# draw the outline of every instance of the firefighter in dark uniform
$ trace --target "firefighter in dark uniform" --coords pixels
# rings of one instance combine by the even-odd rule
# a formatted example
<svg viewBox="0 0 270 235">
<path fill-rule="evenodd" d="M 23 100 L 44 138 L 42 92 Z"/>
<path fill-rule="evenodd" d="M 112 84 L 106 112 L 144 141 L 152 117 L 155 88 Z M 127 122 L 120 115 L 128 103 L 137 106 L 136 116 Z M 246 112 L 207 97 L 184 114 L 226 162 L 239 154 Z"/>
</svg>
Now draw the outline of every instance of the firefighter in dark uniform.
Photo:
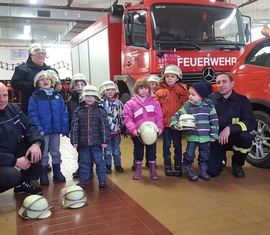
<svg viewBox="0 0 270 235">
<path fill-rule="evenodd" d="M 218 91 L 210 95 L 210 99 L 214 102 L 219 119 L 219 128 L 220 132 L 218 141 L 211 143 L 211 151 L 208 162 L 208 174 L 213 177 L 219 175 L 222 171 L 227 161 L 226 156 L 226 151 L 233 151 L 232 164 L 233 176 L 240 178 L 244 178 L 245 174 L 242 167 L 244 165 L 247 155 L 251 148 L 254 137 L 250 132 L 255 129 L 256 125 L 255 119 L 254 119 L 252 107 L 247 97 L 237 93 L 233 90 L 234 82 L 230 74 L 222 73 L 217 76 L 216 81 Z"/>
</svg>

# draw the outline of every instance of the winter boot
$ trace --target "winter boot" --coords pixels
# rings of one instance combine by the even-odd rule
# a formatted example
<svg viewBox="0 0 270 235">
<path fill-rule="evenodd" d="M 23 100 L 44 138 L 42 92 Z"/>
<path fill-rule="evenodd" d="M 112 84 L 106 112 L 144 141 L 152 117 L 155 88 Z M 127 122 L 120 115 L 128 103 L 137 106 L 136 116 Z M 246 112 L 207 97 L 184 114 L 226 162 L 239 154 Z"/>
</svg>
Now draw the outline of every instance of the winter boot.
<svg viewBox="0 0 270 235">
<path fill-rule="evenodd" d="M 185 165 L 184 168 L 186 175 L 187 176 L 189 180 L 194 181 L 198 181 L 199 178 L 194 171 L 191 166 L 192 165 Z"/>
<path fill-rule="evenodd" d="M 205 163 L 199 163 L 199 177 L 203 179 L 204 180 L 208 181 L 212 178 L 207 174 L 207 164 Z"/>
<path fill-rule="evenodd" d="M 153 180 L 158 180 L 158 176 L 156 170 L 156 161 L 149 161 L 149 165 L 151 178 Z"/>
<path fill-rule="evenodd" d="M 182 166 L 180 165 L 175 165 L 174 170 L 174 176 L 179 177 L 183 176 L 182 175 Z"/>
<path fill-rule="evenodd" d="M 166 177 L 167 176 L 173 176 L 174 175 L 171 164 L 171 159 L 170 158 L 168 159 L 164 159 L 164 163 L 165 167 L 164 169 Z"/>
<path fill-rule="evenodd" d="M 49 181 L 47 173 L 47 166 L 41 166 L 41 170 L 40 181 L 40 185 L 49 185 Z"/>
<path fill-rule="evenodd" d="M 141 161 L 137 161 L 135 162 L 136 166 L 136 170 L 135 173 L 133 177 L 134 180 L 139 180 L 142 174 L 142 162 Z"/>
<path fill-rule="evenodd" d="M 60 163 L 56 164 L 51 165 L 53 166 L 53 175 L 54 173 L 53 178 L 54 180 L 60 182 L 65 182 L 66 180 L 65 176 L 61 173 L 60 168 Z"/>
</svg>

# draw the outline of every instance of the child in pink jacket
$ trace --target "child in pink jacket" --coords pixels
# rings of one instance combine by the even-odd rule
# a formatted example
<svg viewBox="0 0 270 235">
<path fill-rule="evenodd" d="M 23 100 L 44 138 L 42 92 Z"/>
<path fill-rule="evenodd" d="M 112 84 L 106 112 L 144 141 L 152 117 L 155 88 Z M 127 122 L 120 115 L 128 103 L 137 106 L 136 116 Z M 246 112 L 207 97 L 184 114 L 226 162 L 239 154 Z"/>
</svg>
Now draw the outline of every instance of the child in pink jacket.
<svg viewBox="0 0 270 235">
<path fill-rule="evenodd" d="M 149 154 L 149 165 L 151 177 L 153 180 L 157 180 L 158 178 L 156 171 L 156 142 L 150 145 L 144 144 L 139 135 L 138 129 L 143 122 L 150 121 L 155 123 L 158 128 L 158 134 L 160 135 L 163 130 L 163 120 L 161 107 L 158 101 L 155 100 L 151 95 L 150 86 L 146 78 L 139 78 L 135 84 L 134 89 L 134 95 L 124 106 L 123 116 L 124 118 L 124 123 L 130 133 L 133 142 L 134 148 L 134 157 L 136 165 L 136 170 L 133 179 L 135 180 L 139 180 L 141 176 L 142 172 L 142 162 L 144 154 L 144 146 Z"/>
</svg>

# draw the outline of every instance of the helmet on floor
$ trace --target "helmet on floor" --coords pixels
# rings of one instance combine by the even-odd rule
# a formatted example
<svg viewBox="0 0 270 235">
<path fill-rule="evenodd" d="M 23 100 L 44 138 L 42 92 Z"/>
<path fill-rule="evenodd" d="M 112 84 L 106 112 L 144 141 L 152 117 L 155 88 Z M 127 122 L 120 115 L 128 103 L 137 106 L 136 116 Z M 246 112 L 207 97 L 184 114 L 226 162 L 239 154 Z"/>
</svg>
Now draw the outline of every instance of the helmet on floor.
<svg viewBox="0 0 270 235">
<path fill-rule="evenodd" d="M 116 93 L 117 89 L 117 85 L 112 81 L 104 81 L 101 85 L 99 91 L 102 97 L 105 93 L 106 91 L 106 90 L 110 89 L 114 89 Z"/>
<path fill-rule="evenodd" d="M 65 194 L 62 197 L 61 203 L 61 207 L 66 209 L 67 208 L 79 208 L 83 206 L 88 203 L 87 200 L 86 195 L 84 191 L 81 187 L 77 185 L 72 185 L 74 186 L 69 186 L 66 190 Z"/>
<path fill-rule="evenodd" d="M 179 130 L 195 130 L 196 128 L 196 121 L 194 116 L 189 114 L 182 114 L 179 118 L 178 124 L 179 128 Z"/>
<path fill-rule="evenodd" d="M 158 128 L 154 122 L 148 121 L 144 121 L 140 126 L 138 130 L 140 136 L 142 140 L 145 145 L 150 145 L 154 144 L 157 140 Z"/>
<path fill-rule="evenodd" d="M 30 195 L 24 199 L 23 204 L 18 213 L 19 213 L 20 216 L 25 219 L 41 219 L 49 217 L 51 214 L 51 213 L 50 209 L 54 207 L 49 205 L 45 197 L 38 195 Z"/>
</svg>

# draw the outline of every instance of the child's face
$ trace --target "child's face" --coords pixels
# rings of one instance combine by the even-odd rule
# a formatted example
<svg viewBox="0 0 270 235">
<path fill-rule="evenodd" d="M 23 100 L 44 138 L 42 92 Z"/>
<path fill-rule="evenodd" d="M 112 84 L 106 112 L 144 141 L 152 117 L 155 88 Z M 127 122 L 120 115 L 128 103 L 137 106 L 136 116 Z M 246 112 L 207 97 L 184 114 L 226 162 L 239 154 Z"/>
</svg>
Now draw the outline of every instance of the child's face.
<svg viewBox="0 0 270 235">
<path fill-rule="evenodd" d="M 84 87 L 85 87 L 85 83 L 82 81 L 78 81 L 77 83 L 76 81 L 75 87 L 75 91 L 80 94 L 80 92 L 81 94 Z"/>
<path fill-rule="evenodd" d="M 180 78 L 175 74 L 169 73 L 165 75 L 165 80 L 167 85 L 170 86 L 174 86 L 178 80 Z"/>
<path fill-rule="evenodd" d="M 157 91 L 158 87 L 158 83 L 156 82 L 150 81 L 152 82 L 149 82 L 151 92 L 154 93 Z"/>
<path fill-rule="evenodd" d="M 85 97 L 85 101 L 86 105 L 90 106 L 94 104 L 96 100 L 96 97 L 91 95 L 86 95 Z"/>
<path fill-rule="evenodd" d="M 38 87 L 44 89 L 50 89 L 52 84 L 51 79 L 48 77 L 43 76 L 39 78 L 38 83 Z"/>
<path fill-rule="evenodd" d="M 117 90 L 113 89 L 106 89 L 105 94 L 105 96 L 107 99 L 111 99 L 115 97 L 115 91 Z"/>
<path fill-rule="evenodd" d="M 139 87 L 138 91 L 138 95 L 142 97 L 147 97 L 145 96 L 149 95 L 149 88 L 147 87 Z"/>
<path fill-rule="evenodd" d="M 189 100 L 194 103 L 199 103 L 203 100 L 202 99 L 196 92 L 193 88 L 189 88 Z"/>
</svg>

